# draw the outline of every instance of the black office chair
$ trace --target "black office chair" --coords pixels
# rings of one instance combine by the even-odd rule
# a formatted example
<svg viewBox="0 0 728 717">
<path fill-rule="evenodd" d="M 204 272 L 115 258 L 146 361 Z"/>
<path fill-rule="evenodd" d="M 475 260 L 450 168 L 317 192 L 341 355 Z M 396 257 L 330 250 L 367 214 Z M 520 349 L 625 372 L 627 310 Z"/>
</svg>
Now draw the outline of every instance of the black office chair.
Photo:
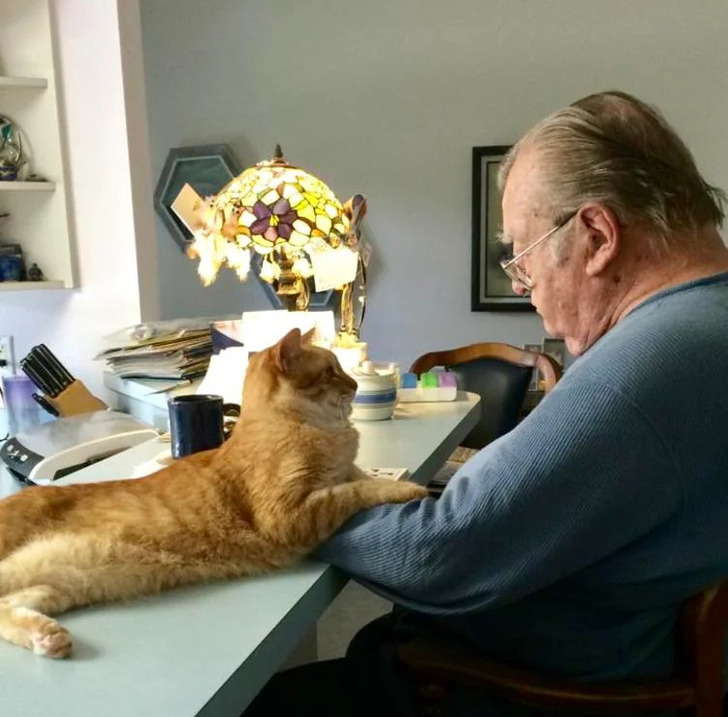
<svg viewBox="0 0 728 717">
<path fill-rule="evenodd" d="M 542 353 L 528 351 L 505 343 L 485 342 L 448 350 L 427 353 L 416 359 L 410 368 L 410 372 L 419 375 L 435 367 L 441 367 L 456 375 L 458 389 L 478 394 L 481 399 L 481 414 L 478 422 L 427 486 L 432 497 L 439 496 L 450 478 L 469 457 L 489 443 L 514 428 L 518 421 L 534 369 L 539 372 L 539 385 L 546 394 L 554 387 L 562 375 L 562 369 L 552 357 Z"/>
<path fill-rule="evenodd" d="M 481 415 L 477 424 L 460 445 L 478 450 L 516 426 L 533 371 L 537 369 L 540 375 L 544 393 L 551 390 L 562 375 L 561 367 L 552 357 L 545 354 L 532 352 L 505 343 L 485 342 L 449 350 L 426 353 L 415 360 L 410 369 L 411 373 L 421 374 L 435 367 L 442 367 L 456 376 L 459 389 L 479 394 L 481 401 Z"/>
</svg>

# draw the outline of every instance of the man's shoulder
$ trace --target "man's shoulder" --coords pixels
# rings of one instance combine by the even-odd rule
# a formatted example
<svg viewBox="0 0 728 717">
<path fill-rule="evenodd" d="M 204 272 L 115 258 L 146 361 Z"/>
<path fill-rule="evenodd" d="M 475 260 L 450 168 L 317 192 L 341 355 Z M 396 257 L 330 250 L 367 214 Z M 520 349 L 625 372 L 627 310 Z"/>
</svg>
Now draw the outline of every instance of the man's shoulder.
<svg viewBox="0 0 728 717">
<path fill-rule="evenodd" d="M 661 293 L 635 309 L 597 342 L 570 368 L 565 377 L 573 381 L 599 381 L 619 392 L 625 391 L 632 396 L 677 389 L 683 387 L 689 391 L 691 385 L 704 385 L 722 372 L 723 357 L 728 353 L 728 274 L 724 281 L 695 282 Z"/>
<path fill-rule="evenodd" d="M 623 355 L 626 349 L 632 348 L 636 354 L 643 356 L 669 349 L 675 350 L 679 347 L 700 351 L 718 344 L 728 346 L 728 273 L 717 276 L 690 282 L 673 287 L 651 297 L 634 309 L 600 340 L 586 355 L 592 354 L 596 356 L 614 352 Z"/>
</svg>

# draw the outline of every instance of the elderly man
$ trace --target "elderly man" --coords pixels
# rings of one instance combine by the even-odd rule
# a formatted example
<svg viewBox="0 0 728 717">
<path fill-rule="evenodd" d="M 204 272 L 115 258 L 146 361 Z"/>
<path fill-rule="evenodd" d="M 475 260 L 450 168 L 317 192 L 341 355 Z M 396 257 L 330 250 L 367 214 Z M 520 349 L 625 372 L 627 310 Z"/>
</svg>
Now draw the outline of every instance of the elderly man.
<svg viewBox="0 0 728 717">
<path fill-rule="evenodd" d="M 606 679 L 666 674 L 673 665 L 673 631 L 680 602 L 728 573 L 728 444 L 728 383 L 723 378 L 728 347 L 728 253 L 717 230 L 723 221 L 722 192 L 705 183 L 686 147 L 657 111 L 625 93 L 607 92 L 584 98 L 538 123 L 513 148 L 502 164 L 504 237 L 513 244 L 514 257 L 503 264 L 516 292 L 527 293 L 550 334 L 564 338 L 571 353 L 579 356 L 559 384 L 518 427 L 478 453 L 452 479 L 440 499 L 376 508 L 357 515 L 315 555 L 336 565 L 399 606 L 392 617 L 367 630 L 343 660 L 311 666 L 278 678 L 299 714 L 357 713 L 406 714 L 408 686 L 391 661 L 387 645 L 422 631 L 513 663 L 575 678 Z M 523 710 L 462 691 L 454 695 L 447 714 L 521 715 Z M 270 688 L 252 708 L 265 713 L 273 705 Z"/>
</svg>

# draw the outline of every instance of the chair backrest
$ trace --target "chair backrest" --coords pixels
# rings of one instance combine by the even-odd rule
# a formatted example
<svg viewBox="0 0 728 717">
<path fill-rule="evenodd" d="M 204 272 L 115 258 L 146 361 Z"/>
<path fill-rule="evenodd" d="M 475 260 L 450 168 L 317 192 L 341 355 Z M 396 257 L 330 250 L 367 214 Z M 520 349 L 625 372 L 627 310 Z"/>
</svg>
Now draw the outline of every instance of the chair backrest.
<svg viewBox="0 0 728 717">
<path fill-rule="evenodd" d="M 682 657 L 681 671 L 695 689 L 695 714 L 699 717 L 705 717 L 722 714 L 724 679 L 724 653 L 728 636 L 728 578 L 720 583 L 703 591 L 686 602 L 680 614 L 680 627 L 682 644 L 681 659 Z"/>
<path fill-rule="evenodd" d="M 410 369 L 412 373 L 421 374 L 437 366 L 443 367 L 455 374 L 459 389 L 476 393 L 481 397 L 481 416 L 479 422 L 462 442 L 465 447 L 479 449 L 512 429 L 517 423 L 534 368 L 543 376 L 545 393 L 552 389 L 561 376 L 561 368 L 553 358 L 545 354 L 532 352 L 505 343 L 485 342 L 449 350 L 426 353 L 415 360 Z"/>
</svg>

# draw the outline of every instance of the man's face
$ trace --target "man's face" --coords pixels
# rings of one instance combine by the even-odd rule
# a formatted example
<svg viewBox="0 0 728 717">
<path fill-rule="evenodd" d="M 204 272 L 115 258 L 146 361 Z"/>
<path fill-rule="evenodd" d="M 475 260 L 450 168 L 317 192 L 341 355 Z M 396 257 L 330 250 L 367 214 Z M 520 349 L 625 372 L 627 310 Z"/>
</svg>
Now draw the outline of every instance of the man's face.
<svg viewBox="0 0 728 717">
<path fill-rule="evenodd" d="M 572 354 L 579 355 L 588 347 L 580 307 L 584 299 L 584 288 L 588 278 L 584 271 L 584 263 L 580 259 L 578 245 L 575 241 L 576 221 L 571 221 L 522 257 L 517 264 L 532 280 L 530 300 L 543 320 L 545 329 L 550 335 L 564 338 L 568 349 Z M 513 164 L 504 190 L 502 206 L 504 237 L 513 243 L 514 257 L 556 226 L 560 219 L 558 212 L 548 207 L 540 194 L 540 181 L 537 156 L 533 149 L 524 148 Z M 513 281 L 513 290 L 520 294 L 526 294 L 524 287 Z M 558 253 L 554 252 L 553 241 L 564 240 Z"/>
</svg>

